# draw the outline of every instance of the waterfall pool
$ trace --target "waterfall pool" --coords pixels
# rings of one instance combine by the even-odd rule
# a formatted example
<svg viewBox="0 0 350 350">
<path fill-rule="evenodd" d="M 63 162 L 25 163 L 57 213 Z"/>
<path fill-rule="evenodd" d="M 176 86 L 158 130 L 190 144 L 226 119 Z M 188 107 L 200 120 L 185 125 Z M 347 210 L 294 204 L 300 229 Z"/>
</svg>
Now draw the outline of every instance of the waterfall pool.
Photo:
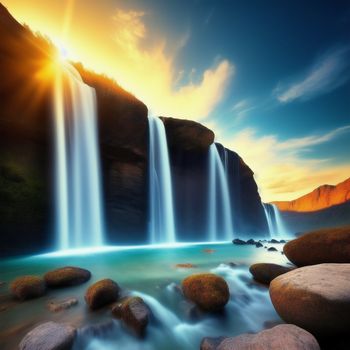
<svg viewBox="0 0 350 350">
<path fill-rule="evenodd" d="M 207 244 L 185 244 L 172 247 L 130 247 L 126 248 L 110 247 L 100 251 L 82 251 L 77 254 L 48 254 L 4 260 L 0 261 L 0 281 L 4 283 L 0 287 L 0 342 L 2 350 L 11 350 L 15 348 L 26 333 L 37 325 L 46 321 L 68 322 L 79 328 L 73 350 L 84 349 L 88 350 L 107 349 L 149 350 L 198 349 L 202 337 L 233 336 L 243 333 L 259 331 L 281 321 L 271 303 L 268 292 L 268 288 L 254 282 L 248 270 L 251 264 L 259 262 L 272 262 L 287 265 L 287 259 L 281 254 L 282 244 L 264 244 L 277 247 L 278 252 L 268 252 L 267 249 L 248 245 L 238 246 L 229 243 Z M 117 320 L 112 318 L 110 309 L 107 307 L 93 312 L 88 310 L 84 300 L 84 292 L 91 283 L 104 278 L 112 278 L 125 290 L 142 297 L 151 309 L 154 316 L 148 327 L 146 338 L 140 340 L 129 334 Z M 28 274 L 42 275 L 49 270 L 68 265 L 77 266 L 89 269 L 92 273 L 91 280 L 80 286 L 51 290 L 43 297 L 23 302 L 14 301 L 8 294 L 8 286 L 10 281 L 19 276 Z M 203 314 L 196 312 L 180 293 L 178 287 L 182 279 L 191 274 L 201 272 L 213 272 L 224 277 L 230 287 L 230 300 L 222 314 Z M 48 310 L 47 303 L 54 300 L 60 300 L 68 297 L 77 297 L 78 304 L 66 310 L 54 313 Z M 175 264 L 192 263 L 194 268 L 178 268 Z M 94 331 L 87 329 L 91 325 L 98 326 Z M 102 328 L 98 324 L 106 324 Z"/>
</svg>

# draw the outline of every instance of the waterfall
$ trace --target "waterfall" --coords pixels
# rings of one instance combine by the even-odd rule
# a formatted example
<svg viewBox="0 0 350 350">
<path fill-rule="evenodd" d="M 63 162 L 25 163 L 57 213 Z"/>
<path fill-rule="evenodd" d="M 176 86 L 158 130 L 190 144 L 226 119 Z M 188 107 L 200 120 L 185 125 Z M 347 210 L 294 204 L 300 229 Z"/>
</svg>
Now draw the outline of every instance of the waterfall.
<svg viewBox="0 0 350 350">
<path fill-rule="evenodd" d="M 289 233 L 285 226 L 279 210 L 277 206 L 274 204 L 267 203 L 263 203 L 264 210 L 268 225 L 269 231 L 271 237 L 288 237 Z"/>
<path fill-rule="evenodd" d="M 208 216 L 209 220 L 208 227 L 208 241 L 228 241 L 232 240 L 234 231 L 233 230 L 232 213 L 227 174 L 222 160 L 220 156 L 215 143 L 209 147 L 209 181 Z M 226 162 L 226 156 L 224 152 L 225 160 Z"/>
<path fill-rule="evenodd" d="M 83 82 L 78 72 L 71 65 L 67 64 L 56 73 L 54 91 L 55 166 L 55 213 L 58 249 L 67 249 L 103 245 L 103 234 L 104 230 L 100 178 L 100 167 L 96 124 L 97 118 L 95 90 Z"/>
<path fill-rule="evenodd" d="M 149 175 L 150 179 L 149 183 L 150 189 L 150 211 L 149 236 L 151 244 L 164 243 L 171 243 L 176 242 L 175 224 L 173 198 L 172 183 L 167 140 L 165 129 L 163 122 L 158 117 L 148 116 L 149 126 Z"/>
</svg>

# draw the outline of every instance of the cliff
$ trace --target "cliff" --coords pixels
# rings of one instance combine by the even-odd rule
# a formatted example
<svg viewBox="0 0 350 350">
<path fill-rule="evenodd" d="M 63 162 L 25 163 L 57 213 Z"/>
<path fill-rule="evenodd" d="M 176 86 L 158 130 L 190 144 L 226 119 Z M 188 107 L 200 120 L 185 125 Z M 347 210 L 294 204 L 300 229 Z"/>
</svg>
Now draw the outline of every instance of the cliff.
<svg viewBox="0 0 350 350">
<path fill-rule="evenodd" d="M 56 49 L 47 39 L 35 34 L 17 22 L 4 7 L 0 4 L 0 161 L 0 254 L 15 254 L 52 249 L 55 243 L 53 213 L 53 182 L 54 176 L 52 108 L 52 79 L 41 79 L 45 68 L 55 57 Z M 149 147 L 147 109 L 145 104 L 120 87 L 115 81 L 87 70 L 81 63 L 72 63 L 79 72 L 85 82 L 96 90 L 103 190 L 108 242 L 112 244 L 126 243 L 130 244 L 147 242 L 148 217 L 148 151 Z M 169 145 L 171 165 L 175 191 L 175 202 L 177 221 L 183 226 L 178 228 L 182 240 L 204 240 L 207 208 L 208 146 L 214 142 L 214 132 L 195 122 L 163 117 Z M 266 223 L 252 172 L 236 153 L 227 150 L 230 167 L 230 189 L 235 197 L 233 213 L 238 233 L 250 237 L 254 234 L 266 232 Z"/>
<path fill-rule="evenodd" d="M 307 212 L 311 212 L 320 210 L 328 208 L 335 205 L 339 205 L 344 203 L 350 200 L 350 177 L 344 181 L 340 183 L 335 186 L 331 185 L 323 185 L 317 188 L 311 192 L 297 199 L 290 201 L 280 201 L 274 202 L 278 207 L 282 211 Z"/>
</svg>

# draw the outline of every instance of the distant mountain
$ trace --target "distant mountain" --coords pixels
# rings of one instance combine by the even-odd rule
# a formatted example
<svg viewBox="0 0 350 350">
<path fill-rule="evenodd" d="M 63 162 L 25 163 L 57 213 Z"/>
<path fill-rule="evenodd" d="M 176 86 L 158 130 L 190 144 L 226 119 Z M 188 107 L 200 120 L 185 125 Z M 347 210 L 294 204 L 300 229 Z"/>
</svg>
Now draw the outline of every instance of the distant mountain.
<svg viewBox="0 0 350 350">
<path fill-rule="evenodd" d="M 350 177 L 344 181 L 336 185 L 323 185 L 317 188 L 311 192 L 297 199 L 290 201 L 278 201 L 274 202 L 281 211 L 306 212 L 312 212 L 317 211 L 328 208 L 333 206 L 342 204 L 350 201 Z"/>
</svg>

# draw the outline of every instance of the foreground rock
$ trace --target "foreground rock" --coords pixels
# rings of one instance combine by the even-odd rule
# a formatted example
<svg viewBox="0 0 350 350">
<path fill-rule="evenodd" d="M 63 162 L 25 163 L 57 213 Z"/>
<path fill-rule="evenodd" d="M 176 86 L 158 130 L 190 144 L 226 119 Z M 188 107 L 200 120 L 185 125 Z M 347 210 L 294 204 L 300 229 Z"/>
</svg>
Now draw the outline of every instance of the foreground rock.
<svg viewBox="0 0 350 350">
<path fill-rule="evenodd" d="M 350 322 L 350 264 L 319 264 L 321 265 L 310 266 L 299 268 L 278 277 L 271 282 L 270 287 L 270 294 L 273 305 L 278 313 L 284 321 L 295 324 L 311 332 L 316 335 L 326 336 L 349 332 Z"/>
<path fill-rule="evenodd" d="M 91 277 L 90 271 L 77 267 L 68 266 L 50 271 L 44 275 L 44 279 L 48 287 L 55 288 L 72 286 L 81 284 L 87 282 Z"/>
<path fill-rule="evenodd" d="M 287 243 L 284 247 L 284 252 L 288 259 L 298 266 L 313 265 L 323 263 L 350 263 L 350 227 L 348 226 L 343 228 L 325 229 L 311 232 Z"/>
<path fill-rule="evenodd" d="M 230 338 L 204 338 L 201 344 L 200 350 L 280 350 L 284 349 L 293 350 L 321 350 L 314 336 L 308 332 L 292 324 L 283 324 L 256 334 L 243 334 L 239 336 Z"/>
<path fill-rule="evenodd" d="M 85 296 L 85 300 L 88 305 L 90 309 L 94 310 L 116 301 L 118 300 L 120 292 L 120 288 L 117 283 L 110 279 L 104 279 L 97 282 L 90 286 L 86 292 Z"/>
<path fill-rule="evenodd" d="M 150 312 L 149 309 L 141 297 L 130 297 L 123 300 L 115 306 L 114 306 L 112 310 L 112 314 L 116 317 L 122 320 L 124 324 L 136 334 L 136 335 L 141 337 L 145 335 L 146 328 L 148 324 L 150 316 Z"/>
<path fill-rule="evenodd" d="M 67 350 L 71 349 L 73 344 L 76 332 L 75 328 L 70 326 L 53 322 L 48 322 L 38 326 L 28 333 L 19 344 L 19 350 Z"/>
<path fill-rule="evenodd" d="M 261 283 L 269 285 L 272 280 L 277 277 L 292 270 L 292 268 L 287 267 L 276 264 L 270 263 L 256 263 L 258 264 L 253 264 L 249 269 L 250 272 L 255 280 Z"/>
<path fill-rule="evenodd" d="M 229 289 L 227 284 L 225 280 L 221 277 L 214 274 L 206 273 L 208 274 L 198 274 L 192 275 L 186 278 L 182 282 L 182 287 L 184 295 L 194 303 L 202 310 L 211 312 L 220 310 L 225 306 L 229 299 Z"/>
<path fill-rule="evenodd" d="M 44 295 L 46 291 L 46 286 L 44 280 L 37 276 L 26 275 L 26 276 L 19 277 L 12 282 L 11 281 L 10 288 L 11 292 L 17 299 L 22 300 L 30 299 L 40 297 Z"/>
<path fill-rule="evenodd" d="M 57 312 L 68 309 L 78 304 L 78 299 L 76 298 L 68 298 L 58 301 L 52 301 L 48 302 L 47 306 L 50 311 L 53 312 Z"/>
</svg>

